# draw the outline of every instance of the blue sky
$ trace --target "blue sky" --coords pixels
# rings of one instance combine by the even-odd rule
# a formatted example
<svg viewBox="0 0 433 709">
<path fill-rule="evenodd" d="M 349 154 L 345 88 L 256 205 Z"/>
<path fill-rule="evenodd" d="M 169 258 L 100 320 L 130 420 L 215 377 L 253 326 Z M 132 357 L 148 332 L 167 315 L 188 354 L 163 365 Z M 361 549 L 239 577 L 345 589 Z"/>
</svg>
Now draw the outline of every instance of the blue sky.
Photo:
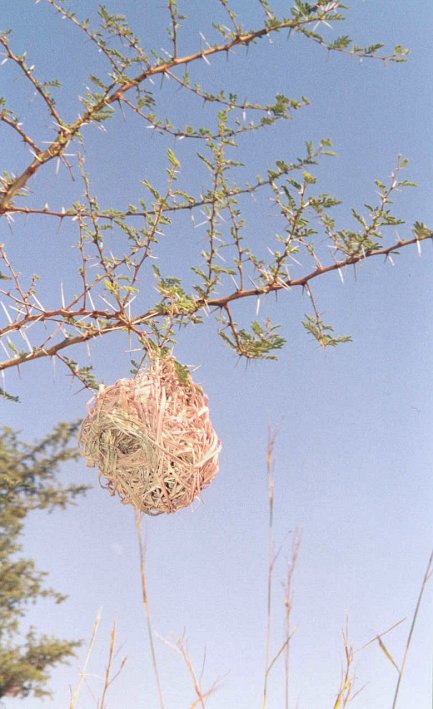
<svg viewBox="0 0 433 709">
<path fill-rule="evenodd" d="M 223 443 L 219 476 L 203 496 L 204 504 L 171 516 L 147 520 L 148 578 L 154 628 L 159 637 L 176 638 L 186 631 L 191 656 L 199 668 L 206 647 L 205 685 L 220 677 L 222 686 L 209 703 L 210 709 L 252 709 L 261 705 L 265 638 L 267 559 L 266 447 L 268 426 L 279 428 L 275 457 L 275 543 L 286 541 L 275 572 L 274 648 L 281 642 L 283 627 L 281 586 L 290 552 L 290 530 L 301 529 L 302 541 L 295 581 L 291 684 L 292 707 L 315 709 L 332 708 L 339 682 L 342 654 L 341 630 L 347 621 L 355 650 L 400 619 L 408 618 L 389 638 L 389 649 L 400 658 L 432 541 L 433 380 L 432 253 L 428 242 L 421 257 L 413 247 L 395 258 L 395 266 L 378 260 L 360 265 L 356 279 L 348 272 L 343 285 L 335 272 L 316 284 L 315 293 L 325 317 L 339 334 L 350 334 L 354 342 L 322 352 L 299 325 L 308 304 L 299 292 L 262 303 L 263 313 L 280 322 L 287 344 L 277 362 L 239 363 L 217 336 L 214 322 L 181 332 L 175 353 L 180 361 L 201 366 L 194 376 L 209 394 L 213 422 Z M 343 30 L 360 44 L 382 41 L 390 48 L 399 43 L 412 49 L 409 63 L 396 66 L 332 55 L 300 39 L 279 35 L 223 61 L 217 59 L 196 71 L 198 78 L 212 88 L 224 84 L 251 100 L 270 100 L 276 92 L 308 96 L 312 105 L 296 114 L 293 120 L 241 143 L 240 153 L 252 176 L 278 159 L 293 159 L 302 153 L 304 140 L 332 137 L 338 156 L 317 168 L 321 188 L 344 200 L 337 213 L 344 224 L 350 222 L 350 210 L 374 199 L 374 178 L 387 179 L 400 152 L 411 160 L 405 175 L 420 186 L 399 195 L 397 213 L 408 221 L 397 229 L 406 238 L 415 219 L 433 224 L 431 119 L 433 102 L 430 80 L 433 67 L 430 31 L 433 11 L 419 0 L 409 3 L 352 1 Z M 65 466 L 64 480 L 92 482 L 96 486 L 75 509 L 47 517 L 36 513 L 26 529 L 25 551 L 50 573 L 51 585 L 71 595 L 63 606 L 40 605 L 29 614 L 36 626 L 61 636 L 88 638 L 98 609 L 102 608 L 102 621 L 90 665 L 89 684 L 98 695 L 108 649 L 110 627 L 114 619 L 127 665 L 107 696 L 110 709 L 157 707 L 140 595 L 137 547 L 132 511 L 99 489 L 95 472 L 80 464 Z M 102 205 L 121 206 L 141 195 L 139 181 L 144 175 L 159 181 L 165 168 L 160 157 L 172 146 L 181 159 L 184 184 L 199 192 L 205 176 L 192 157 L 192 147 L 157 138 L 131 117 L 107 123 L 107 133 L 87 128 L 87 164 Z M 77 95 L 82 92 L 95 54 L 69 26 L 55 15 L 44 1 L 35 5 L 19 0 L 2 8 L 1 26 L 13 29 L 12 41 L 17 51 L 26 50 L 43 78 L 60 77 L 69 91 L 59 94 L 59 107 L 72 119 L 79 110 Z M 0 403 L 1 421 L 22 431 L 27 440 L 43 434 L 57 421 L 82 418 L 88 397 L 58 368 L 54 378 L 50 363 L 39 360 L 6 377 L 9 389 L 20 396 L 22 404 Z M 73 227 L 16 220 L 12 233 L 2 224 L 0 236 L 23 272 L 45 275 L 46 302 L 60 302 L 58 275 L 61 271 L 65 289 L 73 292 Z M 421 611 L 401 693 L 400 709 L 428 709 L 431 699 L 431 635 L 433 608 L 429 592 Z M 355 653 L 357 688 L 365 687 L 352 706 L 375 709 L 391 706 L 396 673 L 376 645 Z M 172 275 L 188 274 L 189 258 L 203 247 L 203 234 L 185 218 L 174 224 L 160 250 L 160 264 Z M 189 707 L 195 696 L 181 659 L 159 639 L 157 645 L 167 709 Z M 147 46 L 162 47 L 166 18 L 161 22 L 161 4 L 111 0 L 107 7 L 125 13 Z M 0 68 L 1 89 L 41 140 L 50 138 L 49 124 L 8 63 Z M 50 164 L 31 186 L 33 204 L 66 205 L 79 195 L 80 186 Z M 129 373 L 124 340 L 115 336 L 90 347 L 97 376 L 107 384 Z M 180 2 L 188 16 L 183 37 L 185 51 L 198 46 L 198 36 L 219 13 L 216 3 Z M 208 111 L 163 85 L 159 106 L 182 119 L 204 123 Z M 273 235 L 272 216 L 265 206 L 244 203 L 249 236 L 259 249 Z M 53 674 L 54 701 L 43 706 L 68 707 L 69 688 L 77 683 L 83 656 Z M 29 156 L 2 128 L 2 170 L 19 171 Z M 272 676 L 269 709 L 283 708 L 281 667 Z M 94 13 L 97 3 L 78 0 L 69 4 L 81 16 Z M 252 2 L 237 2 L 248 26 L 256 15 Z M 238 318 L 254 317 L 255 302 L 240 305 Z M 96 706 L 90 692 L 83 687 L 80 709 Z M 36 709 L 43 703 L 26 699 L 25 708 Z"/>
</svg>

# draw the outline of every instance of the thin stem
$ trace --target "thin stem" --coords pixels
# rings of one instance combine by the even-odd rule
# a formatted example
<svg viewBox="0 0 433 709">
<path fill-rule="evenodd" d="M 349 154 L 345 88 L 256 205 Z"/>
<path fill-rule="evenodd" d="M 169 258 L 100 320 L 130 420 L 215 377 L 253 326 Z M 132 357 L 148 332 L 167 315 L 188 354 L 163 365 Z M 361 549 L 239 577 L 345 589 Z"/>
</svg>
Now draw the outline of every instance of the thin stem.
<svg viewBox="0 0 433 709">
<path fill-rule="evenodd" d="M 138 541 L 139 549 L 140 575 L 142 592 L 142 599 L 145 612 L 147 628 L 153 668 L 158 693 L 160 709 L 164 709 L 164 703 L 162 690 L 153 635 L 149 602 L 145 564 L 145 546 L 142 537 L 142 516 L 140 512 L 136 511 L 135 518 Z"/>
<path fill-rule="evenodd" d="M 78 28 L 85 33 L 89 40 L 93 42 L 97 47 L 99 52 L 102 52 L 116 71 L 120 71 L 120 68 L 114 60 L 112 55 L 107 50 L 104 43 L 98 37 L 96 32 L 91 32 L 85 23 L 79 21 L 73 12 L 71 12 L 57 3 L 53 0 L 47 0 L 48 3 L 60 14 L 63 19 L 67 19 Z"/>
<path fill-rule="evenodd" d="M 413 635 L 426 586 L 433 572 L 433 550 L 430 556 L 428 562 L 419 593 L 409 632 L 401 665 L 396 686 L 392 707 L 392 709 L 396 709 L 400 688 L 404 673 Z"/>
<path fill-rule="evenodd" d="M 171 37 L 173 50 L 172 54 L 175 59 L 178 53 L 177 42 L 177 36 L 178 22 L 176 6 L 175 0 L 167 0 L 171 23 Z"/>
<path fill-rule="evenodd" d="M 284 664 L 285 686 L 285 709 L 289 709 L 289 681 L 290 659 L 290 642 L 292 635 L 292 629 L 291 624 L 293 604 L 293 579 L 298 557 L 301 540 L 299 531 L 295 531 L 292 544 L 292 548 L 285 586 L 285 607 L 286 635 L 287 643 L 285 649 Z"/>
<path fill-rule="evenodd" d="M 193 682 L 194 689 L 197 696 L 197 700 L 193 703 L 197 706 L 200 706 L 205 709 L 205 695 L 204 695 L 200 685 L 200 682 L 195 671 L 192 661 L 187 652 L 182 639 L 180 639 L 177 644 L 180 653 L 185 663 Z"/>
<path fill-rule="evenodd" d="M 273 461 L 273 452 L 275 441 L 275 435 L 269 430 L 266 459 L 268 498 L 268 572 L 267 595 L 266 641 L 265 650 L 264 684 L 262 709 L 266 709 L 267 705 L 268 691 L 268 678 L 270 666 L 271 625 L 272 619 L 272 598 L 273 576 L 274 565 L 273 528 L 274 492 Z"/>
<path fill-rule="evenodd" d="M 127 659 L 126 657 L 122 659 L 120 666 L 117 672 L 111 677 L 110 676 L 114 657 L 114 653 L 116 641 L 116 626 L 114 622 L 113 624 L 110 639 L 109 655 L 105 673 L 104 684 L 101 700 L 99 704 L 98 709 L 104 709 L 105 701 L 108 690 L 111 685 L 121 672 L 125 664 Z"/>
<path fill-rule="evenodd" d="M 33 69 L 32 67 L 28 67 L 25 62 L 24 56 L 18 56 L 10 49 L 8 41 L 5 36 L 0 35 L 0 44 L 4 47 L 7 57 L 15 63 L 22 71 L 33 86 L 35 90 L 41 97 L 45 103 L 52 117 L 53 117 L 57 124 L 61 124 L 61 119 L 55 108 L 53 99 L 49 96 L 42 86 L 35 78 L 32 73 Z"/>
<path fill-rule="evenodd" d="M 0 114 L 0 120 L 10 127 L 14 129 L 25 143 L 27 143 L 36 155 L 40 154 L 41 150 L 31 138 L 21 127 L 19 121 L 10 119 L 5 114 Z"/>
<path fill-rule="evenodd" d="M 346 627 L 343 631 L 343 637 L 345 656 L 345 663 L 342 672 L 342 677 L 340 687 L 333 709 L 344 709 L 351 699 L 354 680 L 352 673 L 353 655 L 353 647 L 349 644 L 348 631 L 348 625 L 346 622 Z"/>
<path fill-rule="evenodd" d="M 83 683 L 85 679 L 87 667 L 91 656 L 93 651 L 94 645 L 101 619 L 101 614 L 100 610 L 97 614 L 94 625 L 93 626 L 92 633 L 85 659 L 80 675 L 79 682 L 75 691 L 71 698 L 69 709 L 74 709 L 78 700 L 79 696 Z"/>
</svg>

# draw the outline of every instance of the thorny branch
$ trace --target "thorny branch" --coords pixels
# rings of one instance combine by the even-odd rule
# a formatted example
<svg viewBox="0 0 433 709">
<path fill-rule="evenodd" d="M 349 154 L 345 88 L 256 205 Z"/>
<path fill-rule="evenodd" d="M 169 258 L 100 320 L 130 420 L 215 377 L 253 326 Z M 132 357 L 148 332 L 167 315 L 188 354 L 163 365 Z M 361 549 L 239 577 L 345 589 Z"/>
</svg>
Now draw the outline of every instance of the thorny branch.
<svg viewBox="0 0 433 709">
<path fill-rule="evenodd" d="M 182 25 L 186 20 L 175 0 L 167 0 L 169 50 L 147 51 L 122 15 L 113 15 L 101 6 L 98 27 L 93 27 L 57 0 L 46 0 L 49 7 L 83 35 L 109 65 L 103 77 L 92 74 L 77 117 L 71 123 L 63 118 L 51 92 L 61 88 L 57 81 L 42 82 L 25 56 L 14 52 L 10 32 L 0 34 L 4 55 L 2 66 L 15 66 L 46 107 L 55 136 L 44 149 L 42 139 L 32 137 L 3 97 L 0 101 L 0 124 L 15 135 L 33 158 L 19 174 L 6 171 L 0 179 L 0 211 L 12 236 L 10 245 L 0 244 L 0 345 L 5 357 L 0 363 L 1 373 L 42 357 L 56 358 L 86 387 L 98 386 L 91 369 L 66 356 L 65 351 L 119 330 L 127 334 L 129 349 L 172 346 L 179 326 L 200 323 L 212 312 L 219 320 L 219 334 L 238 355 L 248 358 L 271 358 L 285 342 L 268 318 L 247 328 L 238 324 L 232 310 L 239 300 L 256 299 L 258 315 L 261 303 L 268 294 L 298 289 L 307 295 L 313 313 L 302 324 L 323 347 L 349 339 L 334 337 L 331 326 L 324 324 L 310 285 L 314 279 L 336 270 L 343 281 L 344 270 L 377 255 L 390 261 L 399 250 L 433 238 L 432 230 L 417 221 L 405 239 L 396 234 L 386 241 L 386 229 L 404 223 L 390 211 L 394 194 L 412 184 L 398 177 L 406 162 L 400 158 L 388 186 L 376 180 L 379 197 L 376 205 L 365 205 L 365 212 L 352 211 L 357 228 L 338 228 L 332 210 L 340 203 L 331 195 L 319 192 L 312 169 L 324 156 L 333 155 L 329 139 L 322 140 L 317 148 L 307 142 L 305 154 L 288 163 L 282 158 L 253 180 L 243 178 L 248 168 L 234 159 L 239 140 L 252 140 L 255 132 L 292 118 L 295 112 L 310 104 L 307 98 L 291 99 L 279 93 L 274 102 L 240 99 L 225 86 L 221 91 L 210 90 L 193 79 L 194 66 L 222 54 L 230 57 L 236 47 L 255 45 L 263 37 L 282 30 L 299 33 L 331 51 L 388 61 L 404 61 L 407 51 L 398 46 L 390 56 L 381 55 L 382 44 L 358 47 L 345 35 L 330 43 L 318 29 L 343 21 L 341 2 L 321 0 L 313 5 L 295 0 L 288 17 L 278 17 L 269 0 L 258 0 L 264 16 L 261 26 L 247 31 L 228 0 L 219 0 L 216 4 L 228 25 L 214 22 L 208 39 L 199 31 L 199 50 L 182 55 Z M 165 153 L 166 185 L 162 188 L 143 177 L 144 197 L 122 209 L 101 206 L 85 163 L 87 125 L 102 126 L 123 106 L 147 123 L 152 133 L 179 141 L 191 137 L 201 149 L 190 158 L 208 173 L 198 194 L 185 187 L 185 171 L 172 148 Z M 78 265 L 73 297 L 67 301 L 60 281 L 60 302 L 44 306 L 47 295 L 37 275 L 22 274 L 14 264 L 14 235 L 25 219 L 57 219 L 59 228 L 77 229 L 74 258 Z M 187 287 L 177 275 L 165 275 L 164 262 L 157 264 L 160 240 L 171 235 L 177 218 L 183 226 L 189 213 L 194 228 L 206 227 L 205 248 L 191 266 L 195 282 Z M 28 186 L 34 176 L 55 157 L 81 177 L 81 197 L 69 205 L 53 208 L 38 201 L 37 190 L 30 200 Z M 215 110 L 214 123 L 198 127 L 177 125 L 168 118 L 160 118 L 154 79 L 169 79 L 186 100 L 203 102 Z M 246 218 L 246 199 L 270 200 L 275 229 L 250 239 L 251 226 Z M 265 243 L 269 258 L 255 252 L 256 243 Z M 268 220 L 258 230 L 270 229 Z"/>
<path fill-rule="evenodd" d="M 332 15 L 341 3 L 331 3 L 331 11 L 327 10 L 327 4 L 320 2 L 315 5 L 312 12 L 307 14 L 297 13 L 295 17 L 269 23 L 254 31 L 243 33 L 237 31 L 228 41 L 203 48 L 198 51 L 182 57 L 173 56 L 170 60 L 147 67 L 133 77 L 115 81 L 106 87 L 101 96 L 95 101 L 73 122 L 68 125 L 63 123 L 54 106 L 54 102 L 44 90 L 22 58 L 16 55 L 10 50 L 7 38 L 4 34 L 0 36 L 0 42 L 6 49 L 7 57 L 13 60 L 22 70 L 44 100 L 59 127 L 56 138 L 47 149 L 37 156 L 21 175 L 5 186 L 4 192 L 0 200 L 0 214 L 5 212 L 13 199 L 40 167 L 61 153 L 72 138 L 77 135 L 83 126 L 98 120 L 100 112 L 121 100 L 125 94 L 145 81 L 157 75 L 164 75 L 173 68 L 191 64 L 199 60 L 207 60 L 213 55 L 229 52 L 237 46 L 247 46 L 259 39 L 274 32 L 284 30 L 298 31 L 308 35 L 307 26 L 320 22 L 336 20 Z M 315 33 L 310 33 L 311 39 L 325 45 L 323 38 Z M 124 36 L 119 25 L 118 30 L 119 36 Z M 365 56 L 374 56 L 373 52 L 367 52 Z M 337 45 L 335 51 L 343 51 Z M 363 52 L 353 52 L 362 56 Z M 397 59 L 393 55 L 390 59 Z"/>
</svg>

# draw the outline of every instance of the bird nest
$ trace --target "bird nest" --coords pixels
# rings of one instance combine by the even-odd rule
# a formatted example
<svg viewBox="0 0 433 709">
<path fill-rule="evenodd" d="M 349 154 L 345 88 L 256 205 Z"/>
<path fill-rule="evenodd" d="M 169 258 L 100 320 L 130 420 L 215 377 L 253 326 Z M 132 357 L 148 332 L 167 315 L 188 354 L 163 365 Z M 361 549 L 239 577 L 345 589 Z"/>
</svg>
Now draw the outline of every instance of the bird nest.
<svg viewBox="0 0 433 709">
<path fill-rule="evenodd" d="M 200 387 L 193 382 L 188 370 L 177 363 L 171 356 L 151 358 L 149 369 L 140 371 L 133 379 L 122 379 L 101 391 L 89 403 L 89 413 L 81 427 L 79 439 L 83 455 L 88 465 L 98 467 L 101 485 L 113 495 L 117 493 L 124 504 L 131 504 L 137 509 L 151 515 L 174 512 L 191 504 L 196 497 L 214 478 L 218 469 L 218 460 L 221 444 L 210 421 L 207 398 Z"/>
</svg>

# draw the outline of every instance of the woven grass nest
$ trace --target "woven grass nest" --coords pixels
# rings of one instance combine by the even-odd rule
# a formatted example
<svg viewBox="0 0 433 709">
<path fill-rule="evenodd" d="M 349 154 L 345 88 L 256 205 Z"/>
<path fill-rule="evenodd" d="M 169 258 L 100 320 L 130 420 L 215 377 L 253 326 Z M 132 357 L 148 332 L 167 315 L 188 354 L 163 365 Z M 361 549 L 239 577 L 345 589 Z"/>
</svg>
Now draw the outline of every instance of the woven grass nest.
<svg viewBox="0 0 433 709">
<path fill-rule="evenodd" d="M 180 365 L 170 356 L 159 357 L 153 356 L 148 368 L 140 371 L 133 379 L 122 379 L 103 389 L 88 404 L 89 413 L 81 427 L 79 438 L 82 453 L 88 465 L 98 467 L 101 485 L 113 495 L 117 493 L 124 504 L 131 504 L 137 509 L 151 515 L 174 512 L 189 505 L 205 487 L 211 483 L 218 470 L 218 460 L 221 444 L 210 421 L 206 397 L 201 388 L 193 382 L 188 370 Z"/>
</svg>

